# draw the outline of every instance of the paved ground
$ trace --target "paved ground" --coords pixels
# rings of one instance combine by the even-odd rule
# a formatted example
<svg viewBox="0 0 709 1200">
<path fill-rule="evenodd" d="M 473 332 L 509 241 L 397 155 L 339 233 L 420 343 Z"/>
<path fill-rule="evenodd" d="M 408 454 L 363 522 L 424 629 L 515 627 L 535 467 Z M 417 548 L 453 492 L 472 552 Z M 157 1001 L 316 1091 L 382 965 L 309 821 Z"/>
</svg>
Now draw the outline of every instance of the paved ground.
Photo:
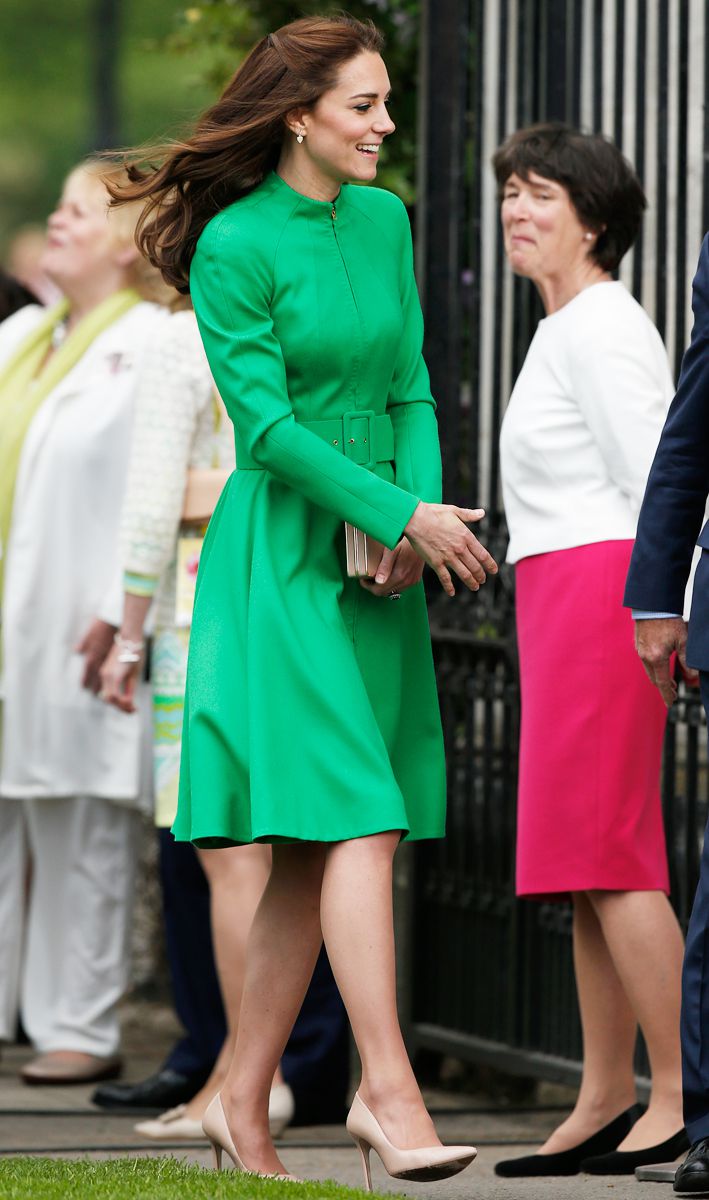
<svg viewBox="0 0 709 1200">
<path fill-rule="evenodd" d="M 495 1161 L 531 1150 L 559 1119 L 560 1101 L 568 1100 L 568 1094 L 559 1089 L 547 1092 L 542 1106 L 524 1108 L 498 1107 L 488 1098 L 431 1091 L 427 1096 L 444 1142 L 474 1142 L 480 1151 L 475 1164 L 457 1178 L 438 1184 L 420 1185 L 390 1180 L 373 1154 L 375 1187 L 390 1193 L 406 1193 L 421 1200 L 567 1200 L 670 1200 L 673 1194 L 668 1183 L 640 1183 L 633 1179 L 581 1176 L 563 1179 L 501 1181 L 492 1173 Z M 133 1133 L 134 1117 L 109 1115 L 90 1105 L 90 1087 L 52 1088 L 25 1087 L 17 1078 L 17 1067 L 30 1056 L 23 1047 L 5 1047 L 0 1062 L 0 1198 L 2 1194 L 2 1156 L 10 1154 L 40 1154 L 58 1157 L 85 1157 L 106 1158 L 131 1155 L 173 1154 L 206 1167 L 211 1162 L 208 1148 L 197 1143 L 156 1147 Z M 359 1158 L 342 1127 L 315 1127 L 285 1131 L 280 1146 L 285 1165 L 299 1177 L 331 1178 L 343 1184 L 361 1186 Z M 171 1031 L 170 1017 L 151 1014 L 150 1022 L 136 1018 L 136 1012 L 128 1013 L 127 1078 L 141 1078 L 158 1064 Z"/>
</svg>

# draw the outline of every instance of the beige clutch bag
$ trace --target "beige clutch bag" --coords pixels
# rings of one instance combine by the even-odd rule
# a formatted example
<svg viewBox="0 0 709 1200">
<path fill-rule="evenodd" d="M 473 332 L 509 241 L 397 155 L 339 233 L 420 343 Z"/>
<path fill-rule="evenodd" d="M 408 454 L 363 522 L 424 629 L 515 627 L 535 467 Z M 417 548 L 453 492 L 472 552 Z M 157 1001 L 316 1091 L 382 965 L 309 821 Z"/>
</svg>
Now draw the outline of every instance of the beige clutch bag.
<svg viewBox="0 0 709 1200">
<path fill-rule="evenodd" d="M 227 480 L 232 470 L 219 468 L 190 468 L 187 473 L 187 478 L 182 511 L 182 521 L 188 523 L 207 522 L 211 516 Z"/>
<path fill-rule="evenodd" d="M 345 523 L 346 559 L 347 573 L 349 577 L 374 577 L 384 551 L 384 547 L 382 543 L 370 537 L 350 523 Z"/>
</svg>

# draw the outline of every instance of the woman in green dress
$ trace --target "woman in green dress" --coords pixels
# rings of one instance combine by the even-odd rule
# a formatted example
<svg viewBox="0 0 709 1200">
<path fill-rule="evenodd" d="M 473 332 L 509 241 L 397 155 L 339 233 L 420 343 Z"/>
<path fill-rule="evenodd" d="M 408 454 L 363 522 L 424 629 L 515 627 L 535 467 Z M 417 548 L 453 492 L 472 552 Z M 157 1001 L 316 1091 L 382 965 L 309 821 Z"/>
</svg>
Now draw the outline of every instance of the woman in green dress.
<svg viewBox="0 0 709 1200">
<path fill-rule="evenodd" d="M 408 1178 L 441 1178 L 461 1170 L 474 1158 L 474 1148 L 440 1146 L 402 1043 L 396 1008 L 392 905 L 392 859 L 399 840 L 444 836 L 445 781 L 441 729 L 421 573 L 426 561 L 451 595 L 453 574 L 475 591 L 496 564 L 466 526 L 483 512 L 441 504 L 441 468 L 434 405 L 421 353 L 422 321 L 414 277 L 409 223 L 402 202 L 384 190 L 354 186 L 374 180 L 381 143 L 395 129 L 387 108 L 390 86 L 374 26 L 344 17 L 297 20 L 259 42 L 191 138 L 172 149 L 159 169 L 133 169 L 133 186 L 119 198 L 146 199 L 141 245 L 167 278 L 191 294 L 212 372 L 235 426 L 237 464 L 210 523 L 202 553 L 190 646 L 179 807 L 174 836 L 208 848 L 261 841 L 273 843 L 273 869 L 251 933 L 236 1052 L 226 1082 L 204 1119 L 219 1164 L 223 1148 L 240 1168 L 271 1176 L 285 1173 L 267 1130 L 269 1086 L 308 983 L 323 937 L 351 1022 L 362 1064 L 362 1079 L 348 1122 L 369 1180 L 369 1149 L 375 1147 L 389 1173 Z M 350 578 L 346 571 L 344 521 L 386 546 L 375 580 Z"/>
</svg>

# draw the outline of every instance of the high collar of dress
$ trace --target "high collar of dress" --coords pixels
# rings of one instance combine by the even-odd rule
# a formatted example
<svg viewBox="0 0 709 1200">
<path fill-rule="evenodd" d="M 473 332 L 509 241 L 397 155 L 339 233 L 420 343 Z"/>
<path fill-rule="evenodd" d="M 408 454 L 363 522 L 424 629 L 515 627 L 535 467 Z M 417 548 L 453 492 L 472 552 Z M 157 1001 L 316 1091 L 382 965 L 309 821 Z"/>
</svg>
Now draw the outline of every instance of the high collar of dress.
<svg viewBox="0 0 709 1200">
<path fill-rule="evenodd" d="M 343 183 L 337 196 L 332 200 L 318 200 L 307 196 L 290 187 L 276 172 L 272 171 L 265 179 L 263 186 L 269 186 L 275 191 L 279 191 L 283 194 L 288 195 L 298 202 L 300 210 L 316 218 L 320 217 L 324 220 L 331 220 L 333 208 L 339 213 L 343 207 L 348 185 Z"/>
</svg>

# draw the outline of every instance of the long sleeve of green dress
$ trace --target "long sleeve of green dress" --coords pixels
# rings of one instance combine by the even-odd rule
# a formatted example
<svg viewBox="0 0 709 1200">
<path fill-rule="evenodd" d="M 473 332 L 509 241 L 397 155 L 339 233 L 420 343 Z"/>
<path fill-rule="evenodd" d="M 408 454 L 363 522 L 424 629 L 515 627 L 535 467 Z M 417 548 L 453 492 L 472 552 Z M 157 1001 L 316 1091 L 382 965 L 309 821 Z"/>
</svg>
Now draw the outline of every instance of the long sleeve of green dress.
<svg viewBox="0 0 709 1200">
<path fill-rule="evenodd" d="M 433 401 L 421 352 L 422 320 L 414 281 L 410 231 L 404 207 L 393 195 L 381 193 L 385 211 L 361 225 L 363 244 L 371 222 L 380 238 L 384 232 L 393 260 L 398 259 L 398 285 L 403 319 L 401 340 L 387 393 L 382 386 L 363 407 L 389 411 L 395 428 L 397 487 L 351 461 L 295 420 L 306 399 L 309 419 L 328 418 L 331 408 L 313 404 L 313 393 L 319 381 L 316 374 L 305 397 L 292 393 L 281 333 L 275 331 L 272 300 L 292 230 L 262 225 L 262 205 L 248 208 L 239 221 L 232 208 L 213 221 L 202 236 L 191 272 L 191 291 L 212 370 L 237 430 L 237 465 L 248 458 L 314 501 L 392 546 L 396 544 L 419 499 L 440 499 L 440 463 Z M 338 206 L 310 201 L 315 207 L 316 237 L 324 226 L 335 245 L 350 238 L 351 215 L 331 217 Z M 298 325 L 309 326 L 306 314 L 318 306 L 320 282 L 317 260 L 314 275 L 299 281 L 296 321 L 292 334 L 298 339 Z M 326 358 L 313 367 L 325 374 L 331 366 Z"/>
<path fill-rule="evenodd" d="M 445 791 L 441 732 L 423 588 L 418 584 L 394 604 L 372 596 L 346 575 L 343 521 L 350 521 L 393 548 L 420 500 L 440 501 L 441 467 L 433 397 L 421 351 L 423 333 L 408 219 L 400 200 L 381 189 L 344 186 L 334 205 L 302 197 L 272 173 L 253 192 L 212 219 L 200 238 L 191 269 L 191 292 L 207 358 L 235 428 L 237 469 L 225 488 L 206 535 L 198 578 L 189 659 L 176 837 L 208 846 L 259 840 L 338 840 L 395 828 L 411 838 L 442 835 Z"/>
</svg>

